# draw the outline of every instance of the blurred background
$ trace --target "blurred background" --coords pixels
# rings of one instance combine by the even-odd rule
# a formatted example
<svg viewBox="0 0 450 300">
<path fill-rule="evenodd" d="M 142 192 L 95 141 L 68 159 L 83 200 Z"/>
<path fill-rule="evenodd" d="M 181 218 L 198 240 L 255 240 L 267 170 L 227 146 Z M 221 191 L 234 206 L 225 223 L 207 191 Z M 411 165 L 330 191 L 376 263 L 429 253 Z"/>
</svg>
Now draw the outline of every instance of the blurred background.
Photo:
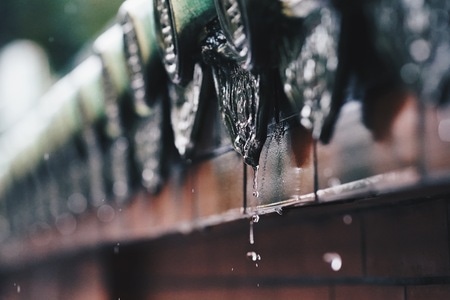
<svg viewBox="0 0 450 300">
<path fill-rule="evenodd" d="M 104 30 L 114 19 L 118 9 L 123 0 L 42 0 L 38 1 L 28 0 L 1 0 L 0 5 L 0 135 L 21 118 L 25 112 L 34 106 L 40 97 L 59 76 L 65 73 L 83 57 L 83 46 Z"/>
</svg>

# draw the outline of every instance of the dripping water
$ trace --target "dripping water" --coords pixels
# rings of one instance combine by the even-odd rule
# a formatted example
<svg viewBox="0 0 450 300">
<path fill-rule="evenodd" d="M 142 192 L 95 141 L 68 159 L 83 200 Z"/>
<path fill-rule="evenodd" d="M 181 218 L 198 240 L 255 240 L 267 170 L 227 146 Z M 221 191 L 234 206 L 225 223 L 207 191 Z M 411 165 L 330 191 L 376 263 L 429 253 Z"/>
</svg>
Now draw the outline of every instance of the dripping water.
<svg viewBox="0 0 450 300">
<path fill-rule="evenodd" d="M 283 214 L 283 210 L 282 207 L 279 207 L 275 208 L 275 212 L 279 215 L 282 215 Z"/>
<path fill-rule="evenodd" d="M 258 267 L 259 267 L 258 261 L 261 261 L 261 257 L 260 254 L 259 254 L 254 251 L 250 251 L 246 253 L 247 258 L 248 258 L 253 262 L 255 262 L 255 266 Z"/>
<path fill-rule="evenodd" d="M 247 251 L 247 257 L 253 261 L 255 261 L 253 262 L 259 261 L 261 260 L 261 256 L 257 253 L 253 251 L 249 251 L 248 253 Z"/>
<path fill-rule="evenodd" d="M 260 217 L 256 214 L 255 214 L 251 217 L 250 222 L 249 242 L 252 246 L 255 242 L 254 237 L 254 224 L 259 222 Z M 258 267 L 259 267 L 258 262 L 259 261 L 261 260 L 261 256 L 257 253 L 254 251 L 250 251 L 246 253 L 247 258 L 248 258 L 253 262 L 255 262 L 255 266 Z"/>
<path fill-rule="evenodd" d="M 253 196 L 257 198 L 259 197 L 258 184 L 258 177 L 259 165 L 253 168 L 254 173 L 253 176 Z"/>
<path fill-rule="evenodd" d="M 259 221 L 259 215 L 255 214 L 256 215 L 253 215 L 250 221 L 249 238 L 249 242 L 252 246 L 254 243 L 254 223 L 258 223 Z"/>
<path fill-rule="evenodd" d="M 254 234 L 253 225 L 253 221 L 250 221 L 249 239 L 249 242 L 252 246 L 254 243 Z"/>
</svg>

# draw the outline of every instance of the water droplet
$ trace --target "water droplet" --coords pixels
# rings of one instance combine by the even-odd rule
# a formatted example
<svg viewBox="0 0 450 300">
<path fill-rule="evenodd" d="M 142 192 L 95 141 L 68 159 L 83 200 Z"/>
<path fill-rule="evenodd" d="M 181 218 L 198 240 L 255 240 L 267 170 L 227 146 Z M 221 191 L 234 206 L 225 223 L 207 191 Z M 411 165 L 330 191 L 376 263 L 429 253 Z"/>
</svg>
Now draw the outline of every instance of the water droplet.
<svg viewBox="0 0 450 300">
<path fill-rule="evenodd" d="M 49 158 L 49 153 L 45 153 L 44 156 L 44 160 L 46 160 L 46 162 Z"/>
<path fill-rule="evenodd" d="M 254 245 L 254 223 L 258 223 L 260 218 L 259 215 L 256 214 L 252 216 L 250 221 L 249 236 L 249 240 L 250 244 Z"/>
<path fill-rule="evenodd" d="M 234 270 L 233 266 L 231 269 L 232 273 Z"/>
<path fill-rule="evenodd" d="M 260 218 L 259 215 L 256 214 L 252 216 L 252 220 L 250 220 L 254 223 L 258 223 Z"/>
<path fill-rule="evenodd" d="M 352 216 L 350 215 L 346 215 L 343 217 L 343 221 L 346 225 L 350 225 L 352 222 Z"/>
<path fill-rule="evenodd" d="M 114 247 L 114 254 L 119 254 L 119 252 L 120 248 L 119 250 L 120 243 L 117 243 Z"/>
<path fill-rule="evenodd" d="M 342 267 L 342 261 L 341 257 L 338 253 L 332 252 L 328 252 L 323 255 L 323 258 L 324 262 L 329 263 L 333 271 L 339 271 Z"/>
<path fill-rule="evenodd" d="M 252 193 L 254 197 L 258 198 L 259 197 L 258 184 L 258 176 L 259 166 L 255 166 L 257 167 L 253 168 L 254 172 L 253 183 L 253 193 Z"/>
<path fill-rule="evenodd" d="M 280 215 L 284 214 L 283 213 L 283 211 L 282 207 L 277 207 L 276 209 L 275 207 L 275 212 Z"/>
<path fill-rule="evenodd" d="M 261 260 L 261 256 L 255 252 L 254 251 L 251 251 L 247 252 L 246 256 L 251 260 L 254 262 L 259 261 Z"/>
<path fill-rule="evenodd" d="M 253 225 L 253 221 L 250 221 L 249 237 L 249 242 L 252 246 L 254 243 L 254 238 Z"/>
</svg>

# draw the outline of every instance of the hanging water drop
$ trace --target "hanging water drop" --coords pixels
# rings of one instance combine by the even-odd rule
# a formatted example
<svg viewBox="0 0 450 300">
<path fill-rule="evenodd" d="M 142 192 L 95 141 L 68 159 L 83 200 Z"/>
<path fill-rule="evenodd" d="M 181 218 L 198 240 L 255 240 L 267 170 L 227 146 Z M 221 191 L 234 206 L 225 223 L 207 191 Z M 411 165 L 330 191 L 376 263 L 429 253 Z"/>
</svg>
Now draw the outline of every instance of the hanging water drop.
<svg viewBox="0 0 450 300">
<path fill-rule="evenodd" d="M 276 209 L 275 207 L 275 212 L 280 215 L 284 214 L 283 213 L 283 211 L 282 207 L 277 207 Z"/>
<path fill-rule="evenodd" d="M 256 214 L 252 216 L 252 220 L 250 220 L 254 223 L 258 223 L 260 218 L 259 215 Z"/>
</svg>

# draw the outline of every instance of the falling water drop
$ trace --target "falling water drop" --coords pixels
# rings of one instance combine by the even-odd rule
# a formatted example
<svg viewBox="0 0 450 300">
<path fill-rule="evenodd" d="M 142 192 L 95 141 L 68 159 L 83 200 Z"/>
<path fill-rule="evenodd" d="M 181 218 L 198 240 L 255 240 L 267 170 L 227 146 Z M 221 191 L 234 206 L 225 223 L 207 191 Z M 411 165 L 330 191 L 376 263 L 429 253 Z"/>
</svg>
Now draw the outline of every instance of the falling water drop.
<svg viewBox="0 0 450 300">
<path fill-rule="evenodd" d="M 258 268 L 259 266 L 258 261 L 261 261 L 261 256 L 257 253 L 253 251 L 248 251 L 250 252 L 246 252 L 248 253 L 246 254 L 249 259 L 253 262 L 255 262 L 255 267 Z"/>
<path fill-rule="evenodd" d="M 254 239 L 253 224 L 255 222 L 251 221 L 250 222 L 249 237 L 249 242 L 252 246 L 254 243 Z"/>
<path fill-rule="evenodd" d="M 353 222 L 351 221 L 353 221 L 352 216 L 347 214 L 347 215 L 344 216 L 343 219 L 344 224 L 349 225 Z"/>
<path fill-rule="evenodd" d="M 259 261 L 261 260 L 261 256 L 257 253 L 253 251 L 248 251 L 250 252 L 247 252 L 246 256 L 251 260 L 254 262 Z"/>
<path fill-rule="evenodd" d="M 337 253 L 333 252 L 328 252 L 323 255 L 323 258 L 324 262 L 329 263 L 331 267 L 332 270 L 337 272 L 338 271 L 342 268 L 342 260 L 341 256 Z"/>
</svg>

